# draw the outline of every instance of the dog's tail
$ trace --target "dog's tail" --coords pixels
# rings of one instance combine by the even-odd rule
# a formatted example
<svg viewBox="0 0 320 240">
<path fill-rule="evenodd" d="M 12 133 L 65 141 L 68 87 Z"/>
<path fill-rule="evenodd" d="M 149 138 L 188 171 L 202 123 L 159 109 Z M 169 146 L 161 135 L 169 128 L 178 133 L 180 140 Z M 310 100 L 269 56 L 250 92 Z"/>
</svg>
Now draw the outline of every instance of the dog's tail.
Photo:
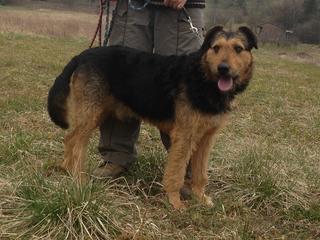
<svg viewBox="0 0 320 240">
<path fill-rule="evenodd" d="M 49 115 L 52 121 L 57 125 L 64 129 L 68 129 L 69 125 L 67 121 L 67 114 L 66 101 L 70 91 L 70 85 L 69 87 L 71 77 L 78 65 L 77 57 L 74 57 L 65 67 L 62 72 L 55 80 L 53 85 L 49 91 L 48 98 L 48 103 L 47 107 Z"/>
</svg>

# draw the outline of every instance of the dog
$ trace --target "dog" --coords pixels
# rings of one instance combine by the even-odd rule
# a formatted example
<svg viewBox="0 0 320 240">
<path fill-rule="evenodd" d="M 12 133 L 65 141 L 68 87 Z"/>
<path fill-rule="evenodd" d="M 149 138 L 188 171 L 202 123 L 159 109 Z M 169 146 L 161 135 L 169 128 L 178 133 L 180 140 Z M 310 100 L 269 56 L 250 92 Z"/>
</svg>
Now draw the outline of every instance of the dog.
<svg viewBox="0 0 320 240">
<path fill-rule="evenodd" d="M 64 160 L 60 163 L 60 167 L 68 172 L 81 182 L 86 176 L 83 171 L 86 149 L 91 134 L 109 115 L 124 121 L 129 118 L 136 118 L 149 123 L 153 125 L 170 136 L 171 142 L 163 178 L 163 184 L 169 201 L 175 209 L 180 209 L 185 207 L 179 192 L 183 185 L 187 166 L 190 160 L 192 172 L 191 189 L 195 197 L 205 205 L 212 206 L 212 199 L 205 194 L 205 187 L 208 182 L 207 170 L 209 154 L 213 144 L 214 137 L 219 129 L 225 125 L 234 97 L 245 90 L 248 85 L 253 73 L 253 57 L 250 50 L 257 48 L 257 39 L 255 35 L 249 28 L 244 26 L 235 31 L 225 31 L 222 26 L 216 26 L 209 30 L 200 49 L 188 55 L 176 56 L 164 56 L 140 51 L 120 46 L 99 47 L 86 50 L 71 60 L 56 79 L 48 95 L 48 110 L 51 120 L 63 129 L 72 128 L 65 137 L 64 142 L 65 149 Z"/>
</svg>

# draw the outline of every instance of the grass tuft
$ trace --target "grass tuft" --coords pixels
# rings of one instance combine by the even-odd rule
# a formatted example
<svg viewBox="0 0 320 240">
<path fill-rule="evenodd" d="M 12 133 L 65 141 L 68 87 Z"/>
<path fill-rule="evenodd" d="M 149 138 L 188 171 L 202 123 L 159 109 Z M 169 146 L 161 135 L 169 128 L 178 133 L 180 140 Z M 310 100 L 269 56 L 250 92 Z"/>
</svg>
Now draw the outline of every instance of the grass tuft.
<svg viewBox="0 0 320 240">
<path fill-rule="evenodd" d="M 53 238 L 69 237 L 72 239 L 112 239 L 125 233 L 131 235 L 140 233 L 140 225 L 143 224 L 147 231 L 149 222 L 144 222 L 140 207 L 134 202 L 139 200 L 128 193 L 127 185 L 120 185 L 116 182 L 100 183 L 93 183 L 92 181 L 85 185 L 80 187 L 71 179 L 67 177 L 61 177 L 59 182 L 54 181 L 35 173 L 20 183 L 14 191 L 14 196 L 6 195 L 2 195 L 3 202 L 1 206 L 4 212 L 1 223 L 6 232 L 17 233 L 15 236 L 23 238 L 28 238 L 35 234 L 39 236 L 49 236 Z M 149 226 L 153 229 L 153 224 Z M 55 231 L 58 227 L 59 231 Z M 150 233 L 145 233 L 146 236 Z"/>
</svg>

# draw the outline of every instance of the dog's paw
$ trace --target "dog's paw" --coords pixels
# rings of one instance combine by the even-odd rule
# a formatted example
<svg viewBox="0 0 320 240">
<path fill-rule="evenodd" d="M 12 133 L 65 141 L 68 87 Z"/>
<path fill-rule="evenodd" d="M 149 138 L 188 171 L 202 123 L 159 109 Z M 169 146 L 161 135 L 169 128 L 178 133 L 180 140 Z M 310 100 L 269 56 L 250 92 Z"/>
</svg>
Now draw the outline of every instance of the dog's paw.
<svg viewBox="0 0 320 240">
<path fill-rule="evenodd" d="M 169 202 L 173 207 L 174 209 L 178 210 L 182 210 L 186 208 L 185 204 L 180 200 L 180 193 L 178 192 L 170 192 L 172 193 L 167 193 L 169 201 Z"/>
<path fill-rule="evenodd" d="M 174 208 L 174 209 L 179 210 L 185 210 L 186 209 L 186 205 L 180 200 L 179 202 L 171 203 Z"/>
<path fill-rule="evenodd" d="M 51 176 L 53 173 L 58 172 L 63 173 L 67 173 L 67 171 L 62 167 L 60 166 L 62 165 L 54 165 L 49 167 L 44 171 L 44 175 L 47 177 Z"/>
<path fill-rule="evenodd" d="M 202 203 L 209 207 L 213 207 L 214 205 L 212 200 L 211 197 L 208 196 L 204 194 L 202 198 Z"/>
<path fill-rule="evenodd" d="M 205 205 L 209 207 L 212 207 L 214 205 L 212 200 L 211 197 L 207 196 L 204 192 L 204 189 L 201 189 L 193 187 L 193 189 L 192 187 L 193 193 L 196 198 L 200 203 Z"/>
<path fill-rule="evenodd" d="M 80 173 L 75 176 L 77 180 L 78 184 L 82 185 L 88 183 L 90 180 L 90 176 L 87 174 L 83 172 Z"/>
</svg>

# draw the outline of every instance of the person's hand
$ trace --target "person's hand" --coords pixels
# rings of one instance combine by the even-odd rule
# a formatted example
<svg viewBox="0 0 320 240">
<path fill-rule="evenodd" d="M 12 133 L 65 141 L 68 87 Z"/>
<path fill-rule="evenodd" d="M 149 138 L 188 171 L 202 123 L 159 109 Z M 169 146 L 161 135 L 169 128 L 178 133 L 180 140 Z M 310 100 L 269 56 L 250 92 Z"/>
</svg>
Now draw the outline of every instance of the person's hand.
<svg viewBox="0 0 320 240">
<path fill-rule="evenodd" d="M 179 10 L 183 8 L 187 1 L 188 0 L 164 0 L 164 4 L 165 6 L 173 8 Z"/>
</svg>

